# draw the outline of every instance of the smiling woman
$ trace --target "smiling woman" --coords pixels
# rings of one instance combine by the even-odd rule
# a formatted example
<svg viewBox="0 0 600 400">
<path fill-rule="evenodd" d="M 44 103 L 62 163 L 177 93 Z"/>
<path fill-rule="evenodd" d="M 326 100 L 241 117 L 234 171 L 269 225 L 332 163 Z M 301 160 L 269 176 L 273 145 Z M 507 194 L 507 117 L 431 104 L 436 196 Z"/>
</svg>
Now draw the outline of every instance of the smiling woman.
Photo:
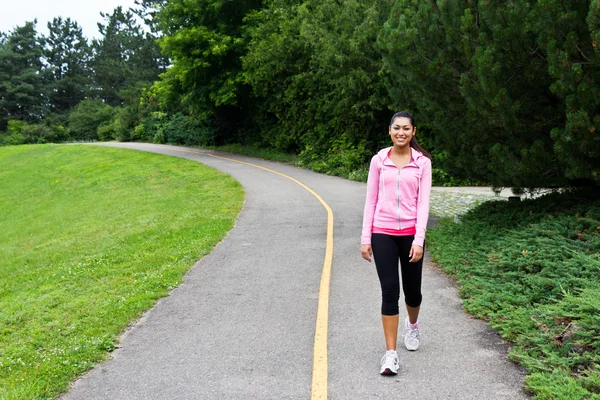
<svg viewBox="0 0 600 400">
<path fill-rule="evenodd" d="M 233 225 L 244 201 L 243 188 L 230 177 L 200 164 L 176 158 L 121 149 L 80 146 L 44 146 L 1 147 L 0 157 L 0 310 L 0 398 L 46 398 L 55 396 L 66 390 L 70 381 L 106 357 L 116 345 L 118 334 L 133 320 L 181 282 L 182 277 L 199 258 L 208 253 Z"/>
</svg>

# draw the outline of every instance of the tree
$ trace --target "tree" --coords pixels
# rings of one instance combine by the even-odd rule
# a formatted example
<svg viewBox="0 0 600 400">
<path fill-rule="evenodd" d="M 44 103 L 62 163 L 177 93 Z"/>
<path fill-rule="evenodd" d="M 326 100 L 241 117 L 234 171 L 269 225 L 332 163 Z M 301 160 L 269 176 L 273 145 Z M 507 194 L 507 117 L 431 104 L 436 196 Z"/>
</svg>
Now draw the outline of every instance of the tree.
<svg viewBox="0 0 600 400">
<path fill-rule="evenodd" d="M 99 137 L 99 128 L 110 126 L 115 115 L 115 109 L 97 99 L 86 99 L 78 104 L 75 108 L 69 115 L 69 124 L 70 138 L 82 141 L 95 141 L 99 139 L 112 139 L 112 133 L 103 137 Z"/>
<path fill-rule="evenodd" d="M 99 90 L 97 96 L 110 105 L 119 105 L 136 102 L 143 88 L 152 84 L 164 69 L 166 62 L 161 55 L 154 38 L 150 33 L 144 32 L 143 28 L 138 24 L 133 13 L 129 11 L 124 12 L 122 7 L 116 7 L 112 14 L 100 13 L 106 22 L 98 24 L 102 38 L 93 42 L 94 57 L 92 63 L 95 84 Z"/>
<path fill-rule="evenodd" d="M 282 150 L 300 151 L 304 162 L 315 166 L 327 160 L 327 168 L 330 172 L 337 167 L 351 169 L 362 166 L 368 154 L 372 153 L 386 137 L 387 120 L 391 115 L 389 108 L 390 101 L 384 82 L 385 73 L 378 50 L 373 46 L 381 25 L 388 16 L 391 1 L 381 0 L 358 1 L 308 0 L 302 2 L 290 0 L 275 0 L 268 3 L 264 9 L 251 15 L 249 32 L 251 39 L 248 53 L 244 58 L 245 76 L 256 94 L 264 103 L 267 119 L 273 121 L 273 128 L 265 132 L 266 140 Z"/>
<path fill-rule="evenodd" d="M 246 106 L 249 102 L 250 89 L 243 82 L 241 57 L 246 53 L 247 40 L 244 34 L 244 18 L 249 12 L 260 8 L 263 0 L 241 0 L 237 1 L 217 0 L 200 0 L 192 2 L 181 0 L 172 0 L 167 2 L 158 14 L 158 28 L 165 35 L 159 40 L 163 51 L 172 60 L 173 64 L 161 77 L 152 90 L 164 110 L 173 113 L 180 111 L 201 120 L 211 121 L 219 143 L 230 141 L 237 129 L 247 121 Z"/>
<path fill-rule="evenodd" d="M 486 181 L 498 186 L 525 188 L 570 185 L 572 178 L 588 178 L 598 174 L 599 144 L 593 120 L 598 111 L 597 92 L 591 87 L 598 87 L 597 53 L 590 35 L 594 24 L 592 16 L 598 15 L 598 7 L 590 2 L 515 0 L 505 3 L 463 0 L 432 1 L 398 0 L 379 37 L 379 43 L 384 52 L 384 60 L 391 73 L 391 97 L 399 100 L 404 93 L 403 102 L 435 130 L 436 146 L 443 151 L 440 162 L 447 171 L 459 176 Z M 577 142 L 576 146 L 564 146 L 568 141 Z"/>
<path fill-rule="evenodd" d="M 35 122 L 42 118 L 45 112 L 44 85 L 42 70 L 43 38 L 39 37 L 35 28 L 36 20 L 17 27 L 2 40 L 3 44 L 0 48 L 0 130 L 5 130 L 9 119 L 22 120 L 28 122 Z"/>
<path fill-rule="evenodd" d="M 567 1 L 545 0 L 539 2 L 534 11 L 537 23 L 534 27 L 540 45 L 544 50 L 548 71 L 552 81 L 549 90 L 560 99 L 561 107 L 560 123 L 555 124 L 551 134 L 554 144 L 554 150 L 565 166 L 565 176 L 573 182 L 579 184 L 592 181 L 600 184 L 600 4 L 592 1 Z"/>
<path fill-rule="evenodd" d="M 46 40 L 45 54 L 46 64 L 46 70 L 50 76 L 50 80 L 48 94 L 51 112 L 62 113 L 69 111 L 85 98 L 89 90 L 91 71 L 89 65 L 91 57 L 91 50 L 78 24 L 68 18 L 64 20 L 59 17 L 48 23 L 49 34 Z"/>
<path fill-rule="evenodd" d="M 145 24 L 155 36 L 160 37 L 161 35 L 158 24 L 158 16 L 161 9 L 167 4 L 167 0 L 135 0 L 135 4 L 139 7 L 133 11 Z"/>
</svg>

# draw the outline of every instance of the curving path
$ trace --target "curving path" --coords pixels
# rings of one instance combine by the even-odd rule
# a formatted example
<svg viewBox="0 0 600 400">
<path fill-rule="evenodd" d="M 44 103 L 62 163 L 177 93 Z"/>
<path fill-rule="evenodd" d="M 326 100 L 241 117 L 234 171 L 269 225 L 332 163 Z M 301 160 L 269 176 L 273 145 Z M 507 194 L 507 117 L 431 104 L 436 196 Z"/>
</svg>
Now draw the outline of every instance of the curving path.
<svg viewBox="0 0 600 400">
<path fill-rule="evenodd" d="M 333 260 L 329 301 L 327 374 L 315 372 L 316 378 L 326 382 L 328 399 L 390 399 L 397 398 L 430 399 L 526 399 L 522 386 L 523 372 L 506 359 L 507 346 L 484 322 L 471 319 L 464 313 L 455 287 L 426 258 L 421 323 L 422 345 L 418 352 L 399 351 L 401 366 L 399 375 L 392 378 L 378 376 L 379 360 L 385 349 L 379 313 L 380 295 L 374 265 L 361 260 L 359 246 L 365 185 L 277 163 L 189 148 L 137 143 L 111 143 L 106 145 L 142 150 L 191 159 L 228 173 L 240 182 L 246 190 L 246 202 L 235 227 L 211 254 L 199 261 L 186 277 L 183 284 L 162 300 L 123 336 L 120 349 L 114 351 L 112 359 L 98 366 L 74 384 L 66 399 L 310 399 L 313 379 L 313 350 L 320 284 L 326 250 L 327 212 L 321 203 L 307 190 L 286 177 L 255 167 L 208 155 L 213 154 L 266 167 L 296 179 L 315 191 L 331 207 L 334 217 Z"/>
</svg>

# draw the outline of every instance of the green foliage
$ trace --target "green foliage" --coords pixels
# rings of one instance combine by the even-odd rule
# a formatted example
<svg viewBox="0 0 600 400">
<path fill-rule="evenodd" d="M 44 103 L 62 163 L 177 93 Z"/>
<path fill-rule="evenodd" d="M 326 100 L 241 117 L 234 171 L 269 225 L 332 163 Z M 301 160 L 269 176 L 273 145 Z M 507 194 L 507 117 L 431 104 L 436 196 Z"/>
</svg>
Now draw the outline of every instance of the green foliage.
<svg viewBox="0 0 600 400">
<path fill-rule="evenodd" d="M 0 130 L 0 145 L 20 145 L 26 143 L 26 138 L 22 133 L 22 129 L 26 124 L 25 122 L 17 120 L 8 120 L 7 123 L 7 130 L 3 132 Z"/>
<path fill-rule="evenodd" d="M 8 129 L 4 132 L 0 132 L 0 145 L 40 144 L 51 142 L 63 142 L 68 140 L 69 136 L 64 126 L 58 125 L 51 125 L 49 126 L 44 123 L 30 124 L 23 121 L 15 120 L 8 120 Z"/>
<path fill-rule="evenodd" d="M 167 114 L 162 112 L 158 112 L 154 111 L 156 112 L 152 112 L 142 120 L 141 124 L 136 127 L 136 131 L 137 130 L 141 139 L 147 141 L 157 143 L 165 143 L 163 134 L 164 126 L 168 118 Z M 155 142 L 155 138 L 157 139 Z"/>
<path fill-rule="evenodd" d="M 177 113 L 170 118 L 163 130 L 164 137 L 166 142 L 171 144 L 196 145 L 215 145 L 214 137 L 210 129 L 197 121 L 180 113 Z"/>
<path fill-rule="evenodd" d="M 384 71 L 378 52 L 373 46 L 380 25 L 387 16 L 390 1 L 311 1 L 276 0 L 270 2 L 261 10 L 248 17 L 250 41 L 248 53 L 244 58 L 245 78 L 252 86 L 254 92 L 264 103 L 258 111 L 267 124 L 260 140 L 261 145 L 271 146 L 284 151 L 300 152 L 302 163 L 317 170 L 328 170 L 334 174 L 339 170 L 362 168 L 370 155 L 385 141 L 389 116 L 389 98 L 383 82 Z"/>
<path fill-rule="evenodd" d="M 284 153 L 271 149 L 254 147 L 237 144 L 229 144 L 231 145 L 217 146 L 205 146 L 207 148 L 229 153 L 245 155 L 257 158 L 276 161 L 294 165 L 298 165 L 298 158 L 296 155 Z"/>
<path fill-rule="evenodd" d="M 72 139 L 80 141 L 92 141 L 100 139 L 99 134 L 99 128 L 103 126 L 111 125 L 116 111 L 111 106 L 104 104 L 98 100 L 84 100 L 69 114 L 69 131 Z M 108 128 L 101 128 L 102 140 L 113 139 L 107 136 Z"/>
<path fill-rule="evenodd" d="M 545 0 L 539 2 L 534 10 L 536 23 L 534 27 L 540 45 L 545 51 L 548 72 L 552 80 L 550 91 L 560 99 L 561 108 L 560 123 L 555 124 L 551 134 L 555 151 L 566 166 L 566 177 L 575 180 L 592 180 L 600 183 L 600 137 L 597 132 L 600 128 L 600 42 L 600 5 L 596 2 Z"/>
<path fill-rule="evenodd" d="M 134 128 L 142 117 L 139 107 L 140 96 L 166 67 L 167 61 L 160 53 L 154 36 L 146 32 L 136 21 L 132 12 L 117 7 L 112 14 L 102 14 L 106 22 L 99 25 L 102 37 L 93 41 L 91 49 L 82 33 L 81 29 L 76 22 L 58 17 L 48 24 L 48 38 L 40 37 L 35 30 L 35 22 L 17 28 L 8 35 L 2 34 L 0 40 L 0 128 L 3 143 L 21 143 L 40 142 L 65 140 L 64 130 L 67 125 L 75 140 L 113 140 L 136 140 Z M 44 124 L 38 125 L 24 138 L 18 133 L 6 134 L 9 120 L 21 120 L 31 124 L 44 120 Z M 107 105 L 124 105 L 114 121 Z M 89 106 L 96 97 L 103 105 Z M 81 101 L 82 105 L 78 110 L 74 109 Z"/>
<path fill-rule="evenodd" d="M 90 79 L 91 71 L 89 65 L 92 56 L 90 47 L 82 33 L 81 27 L 74 21 L 58 17 L 48 24 L 49 33 L 45 44 L 44 57 L 47 64 L 44 71 L 48 78 L 47 90 L 50 110 L 56 113 L 64 113 L 73 109 L 90 91 Z"/>
<path fill-rule="evenodd" d="M 600 189 L 550 194 L 537 199 L 518 202 L 493 202 L 485 203 L 463 216 L 460 224 L 446 222 L 428 234 L 432 255 L 445 271 L 457 279 L 466 310 L 489 321 L 491 326 L 515 344 L 510 357 L 523 364 L 532 374 L 527 381 L 529 389 L 541 398 L 553 398 L 552 393 L 572 393 L 567 398 L 587 398 L 600 391 L 596 367 L 600 361 L 600 256 Z M 573 393 L 584 393 L 580 397 Z"/>
<path fill-rule="evenodd" d="M 139 119 L 138 108 L 134 105 L 130 106 L 127 106 L 116 109 L 112 125 L 113 129 L 113 138 L 118 141 L 135 141 L 141 138 L 136 136 L 135 126 L 139 123 Z"/>
<path fill-rule="evenodd" d="M 98 91 L 96 95 L 109 105 L 115 106 L 125 104 L 131 105 L 138 101 L 142 88 L 149 86 L 155 81 L 166 66 L 166 60 L 160 54 L 154 37 L 148 33 L 144 33 L 143 28 L 136 22 L 134 14 L 130 11 L 124 11 L 119 5 L 111 14 L 100 13 L 106 21 L 99 25 L 102 38 L 92 41 L 94 55 L 91 65 L 93 69 L 94 84 Z"/>
<path fill-rule="evenodd" d="M 197 260 L 211 251 L 233 225 L 243 203 L 244 194 L 240 185 L 229 176 L 191 161 L 142 152 L 93 146 L 36 145 L 0 148 L 0 311 L 0 399 L 55 399 L 69 388 L 70 382 L 109 356 L 124 329 L 181 282 L 184 275 Z"/>
<path fill-rule="evenodd" d="M 160 40 L 161 46 L 166 55 L 172 59 L 173 65 L 161 76 L 162 80 L 154 86 L 153 92 L 162 109 L 174 114 L 181 111 L 197 119 L 210 121 L 217 140 L 221 143 L 228 142 L 239 127 L 244 125 L 247 115 L 242 112 L 241 106 L 249 103 L 249 89 L 244 87 L 241 71 L 241 56 L 245 54 L 247 41 L 243 32 L 243 19 L 252 10 L 261 7 L 262 0 L 242 0 L 238 1 L 206 0 L 191 2 L 180 0 L 172 0 L 167 2 L 158 14 L 158 27 L 165 34 Z"/>
<path fill-rule="evenodd" d="M 23 26 L 16 27 L 2 42 L 0 49 L 0 131 L 6 130 L 9 119 L 16 119 L 31 122 L 39 121 L 43 116 L 45 110 L 43 97 L 44 85 L 41 56 L 43 51 L 42 47 L 44 43 L 43 39 L 38 36 L 34 22 L 28 22 Z"/>
<path fill-rule="evenodd" d="M 110 122 L 105 122 L 100 124 L 97 128 L 96 133 L 97 131 L 98 140 L 103 141 L 110 141 L 115 140 L 116 132 L 115 121 Z"/>
<path fill-rule="evenodd" d="M 461 177 L 489 182 L 497 186 L 514 187 L 552 187 L 578 184 L 577 180 L 600 180 L 600 139 L 596 132 L 600 118 L 597 114 L 600 104 L 600 59 L 595 39 L 599 34 L 600 8 L 593 2 L 546 0 L 542 1 L 524 0 L 510 2 L 510 6 L 498 2 L 398 0 L 379 37 L 379 44 L 384 52 L 385 65 L 391 70 L 390 90 L 395 106 L 402 105 L 413 110 L 435 131 L 437 149 L 453 157 L 440 160 L 439 165 L 448 173 Z"/>
</svg>

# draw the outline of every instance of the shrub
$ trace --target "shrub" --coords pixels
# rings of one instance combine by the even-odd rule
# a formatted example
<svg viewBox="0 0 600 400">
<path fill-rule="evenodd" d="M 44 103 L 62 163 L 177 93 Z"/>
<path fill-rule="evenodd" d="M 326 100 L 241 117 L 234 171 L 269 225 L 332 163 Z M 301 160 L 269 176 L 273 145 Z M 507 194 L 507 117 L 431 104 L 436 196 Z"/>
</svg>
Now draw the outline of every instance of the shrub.
<svg viewBox="0 0 600 400">
<path fill-rule="evenodd" d="M 139 123 L 137 106 L 126 106 L 128 107 L 119 108 L 116 112 L 113 124 L 114 128 L 114 139 L 118 141 L 135 141 L 142 138 L 135 136 L 135 126 Z"/>
<path fill-rule="evenodd" d="M 600 378 L 597 366 L 600 360 L 600 257 L 600 187 L 550 194 L 539 198 L 516 202 L 487 202 L 462 216 L 460 224 L 445 222 L 428 234 L 432 256 L 444 271 L 456 277 L 466 310 L 489 321 L 491 326 L 507 339 L 515 343 L 510 357 L 523 364 L 532 374 L 527 380 L 528 388 L 542 398 L 594 398 L 592 393 L 600 393 Z M 580 397 L 557 395 L 564 393 L 581 393 Z"/>
<path fill-rule="evenodd" d="M 69 133 L 72 139 L 82 141 L 91 141 L 98 140 L 98 128 L 102 125 L 106 125 L 111 123 L 113 119 L 115 111 L 111 106 L 104 104 L 98 100 L 87 99 L 79 103 L 69 115 L 68 119 L 69 123 Z"/>
<path fill-rule="evenodd" d="M 208 126 L 180 113 L 177 113 L 171 117 L 165 126 L 163 132 L 166 141 L 171 144 L 196 145 L 214 145 L 215 143 L 213 132 Z"/>
</svg>

